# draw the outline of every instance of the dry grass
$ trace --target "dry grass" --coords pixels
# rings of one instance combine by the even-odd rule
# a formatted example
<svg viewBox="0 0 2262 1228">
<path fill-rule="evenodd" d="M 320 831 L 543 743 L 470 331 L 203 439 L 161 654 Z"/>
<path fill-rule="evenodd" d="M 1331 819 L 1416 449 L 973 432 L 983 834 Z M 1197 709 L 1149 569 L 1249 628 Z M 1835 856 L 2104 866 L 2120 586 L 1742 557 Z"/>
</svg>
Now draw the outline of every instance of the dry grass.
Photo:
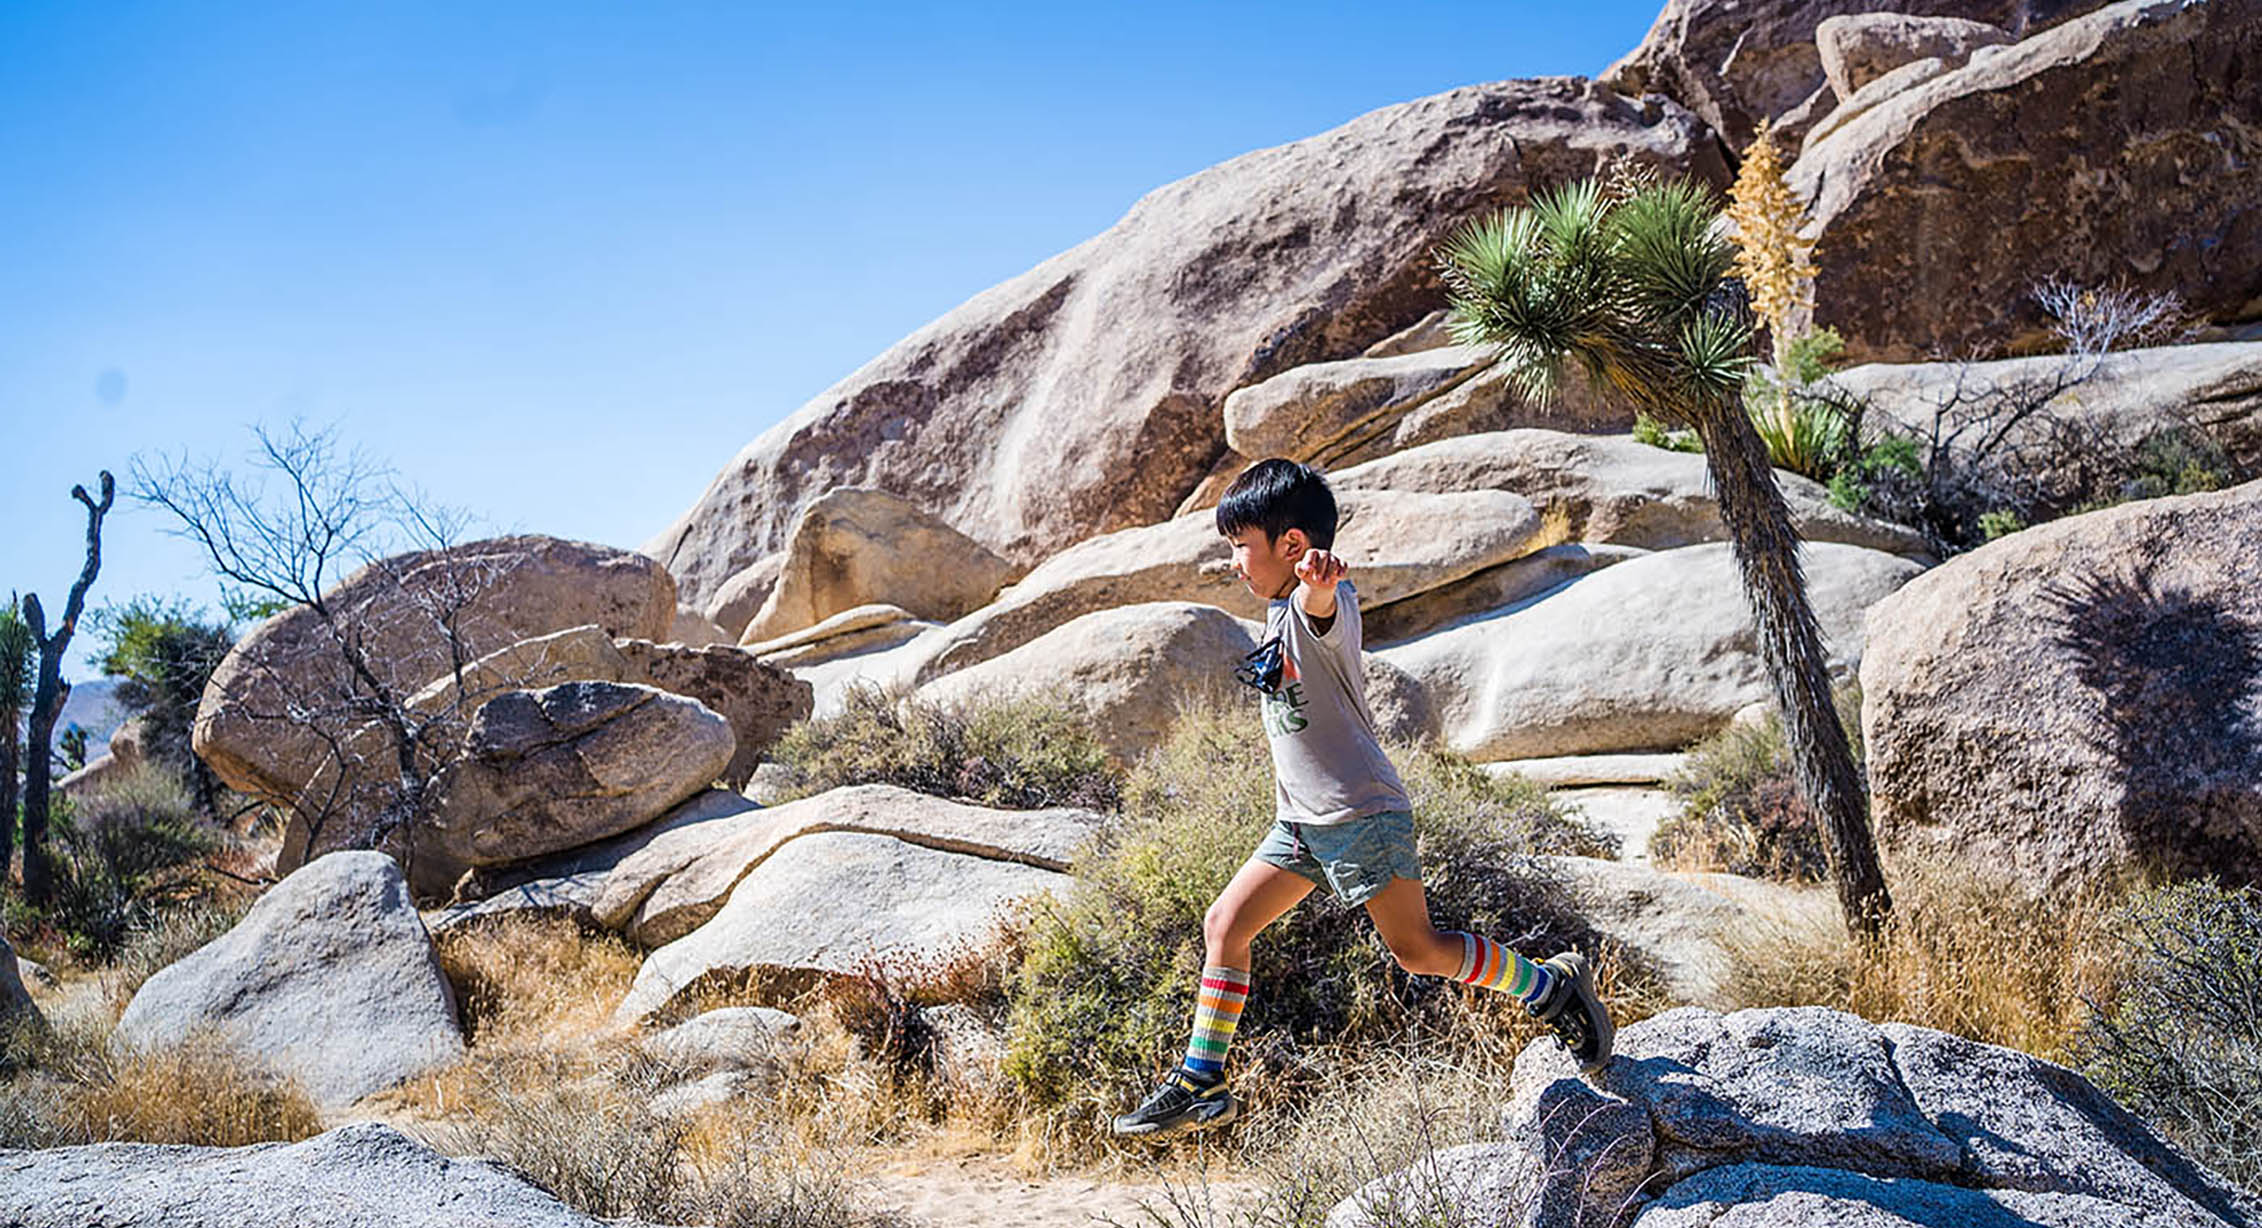
<svg viewBox="0 0 2262 1228">
<path fill-rule="evenodd" d="M 64 1017 L 47 1027 L 18 1025 L 6 1044 L 12 1074 L 0 1088 L 0 1146 L 47 1147 L 118 1141 L 228 1146 L 305 1139 L 322 1130 L 321 1116 L 302 1090 L 207 1036 L 148 1053 L 118 1053 L 111 1048 L 108 1018 L 83 1013 Z"/>
<path fill-rule="evenodd" d="M 2036 899 L 2020 884 L 1985 881 L 1964 868 L 1889 865 L 1895 909 L 1882 943 L 1872 947 L 1852 941 L 1833 912 L 1818 920 L 1777 920 L 1729 939 L 1734 964 L 1723 990 L 1735 1006 L 1824 1005 L 1879 1021 L 1904 1021 L 2062 1061 L 2086 1016 L 2084 997 L 2109 993 L 2113 960 L 2109 917 L 2126 892 L 2105 888 L 2071 899 Z"/>
</svg>

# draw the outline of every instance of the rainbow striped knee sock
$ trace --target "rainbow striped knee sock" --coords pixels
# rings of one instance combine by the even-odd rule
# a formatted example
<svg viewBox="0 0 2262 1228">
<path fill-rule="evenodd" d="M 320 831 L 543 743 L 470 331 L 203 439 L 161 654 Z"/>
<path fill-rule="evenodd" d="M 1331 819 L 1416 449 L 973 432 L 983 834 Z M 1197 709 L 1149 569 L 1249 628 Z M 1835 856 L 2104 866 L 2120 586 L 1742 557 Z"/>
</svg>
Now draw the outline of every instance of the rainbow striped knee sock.
<svg viewBox="0 0 2262 1228">
<path fill-rule="evenodd" d="M 1544 1000 L 1555 978 L 1547 970 L 1492 940 L 1466 932 L 1456 932 L 1462 941 L 1464 950 L 1463 962 L 1456 979 L 1488 989 L 1508 993 L 1531 1007 Z"/>
<path fill-rule="evenodd" d="M 1250 988 L 1250 975 L 1248 971 L 1221 967 L 1207 967 L 1202 971 L 1192 1032 L 1183 1066 L 1190 1072 L 1210 1078 L 1222 1077 L 1226 1053 Z"/>
</svg>

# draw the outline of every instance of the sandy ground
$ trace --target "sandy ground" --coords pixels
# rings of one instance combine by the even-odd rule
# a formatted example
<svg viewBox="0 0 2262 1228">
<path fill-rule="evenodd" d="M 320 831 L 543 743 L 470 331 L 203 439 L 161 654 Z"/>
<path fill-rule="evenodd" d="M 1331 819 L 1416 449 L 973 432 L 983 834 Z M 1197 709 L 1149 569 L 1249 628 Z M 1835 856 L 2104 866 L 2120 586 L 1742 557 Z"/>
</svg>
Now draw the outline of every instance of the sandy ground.
<svg viewBox="0 0 2262 1228">
<path fill-rule="evenodd" d="M 1206 1186 L 1207 1211 L 1184 1216 L 1172 1206 L 1173 1195 L 1182 1206 L 1202 1201 L 1206 1189 L 1191 1175 L 1120 1181 L 1094 1175 L 1068 1174 L 1039 1178 L 1019 1174 L 1002 1155 L 959 1155 L 901 1160 L 856 1178 L 863 1207 L 894 1212 L 914 1228 L 1032 1228 L 1043 1226 L 1117 1225 L 1121 1228 L 1221 1228 L 1234 1222 L 1232 1213 L 1258 1196 L 1259 1189 L 1251 1179 L 1211 1179 Z"/>
</svg>

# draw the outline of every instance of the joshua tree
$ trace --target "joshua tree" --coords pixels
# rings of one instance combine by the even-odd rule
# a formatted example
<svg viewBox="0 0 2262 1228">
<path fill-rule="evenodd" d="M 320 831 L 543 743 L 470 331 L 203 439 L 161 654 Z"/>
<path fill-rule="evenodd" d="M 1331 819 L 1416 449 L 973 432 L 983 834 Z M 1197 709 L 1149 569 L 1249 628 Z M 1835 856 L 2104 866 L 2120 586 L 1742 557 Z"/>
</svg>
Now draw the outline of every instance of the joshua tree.
<svg viewBox="0 0 2262 1228">
<path fill-rule="evenodd" d="M 66 690 L 61 681 L 60 664 L 84 607 L 84 600 L 99 571 L 101 523 L 112 505 L 115 491 L 112 475 L 106 470 L 100 474 L 100 500 L 91 498 L 83 486 L 73 486 L 71 496 L 88 508 L 85 563 L 68 595 L 60 622 L 50 634 L 37 594 L 24 595 L 21 614 L 38 649 L 38 668 L 26 746 L 22 827 L 24 896 L 34 906 L 44 906 L 48 901 L 50 877 L 46 834 L 49 822 L 51 775 L 51 742 Z"/>
<path fill-rule="evenodd" d="M 9 603 L 0 609 L 0 883 L 4 883 L 12 861 L 18 809 L 21 736 L 19 730 L 33 693 L 38 648 L 19 610 L 19 601 L 13 594 Z"/>
<path fill-rule="evenodd" d="M 1722 235 L 1712 194 L 1700 184 L 1627 178 L 1607 188 L 1593 180 L 1571 184 L 1461 229 L 1438 252 L 1458 341 L 1498 345 L 1505 368 L 1536 401 L 1551 396 L 1568 361 L 1655 418 L 1694 429 L 1701 441 L 1781 713 L 1799 784 L 1822 821 L 1841 903 L 1851 931 L 1874 938 L 1891 908 L 1868 822 L 1865 790 L 1833 706 L 1820 632 L 1805 592 L 1795 530 L 1775 481 L 1768 453 L 1743 406 L 1742 385 L 1751 366 L 1755 327 L 1740 283 L 1729 276 L 1736 251 Z"/>
</svg>

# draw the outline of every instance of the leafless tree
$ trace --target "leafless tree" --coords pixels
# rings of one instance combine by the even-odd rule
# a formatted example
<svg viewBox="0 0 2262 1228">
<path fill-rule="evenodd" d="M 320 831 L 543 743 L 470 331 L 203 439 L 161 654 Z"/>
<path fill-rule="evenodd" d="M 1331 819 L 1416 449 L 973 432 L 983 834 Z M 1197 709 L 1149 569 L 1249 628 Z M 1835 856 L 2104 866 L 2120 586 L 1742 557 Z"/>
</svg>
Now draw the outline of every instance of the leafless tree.
<svg viewBox="0 0 2262 1228">
<path fill-rule="evenodd" d="M 2049 277 L 2029 287 L 2033 298 L 2051 315 L 2063 352 L 2010 363 L 1937 356 L 1948 377 L 1890 415 L 1865 404 L 1846 407 L 1855 420 L 1878 423 L 1875 441 L 1897 441 L 1900 463 L 1863 462 L 1858 471 L 1861 509 L 1918 528 L 1942 556 L 1980 545 L 1987 537 L 1986 517 L 2004 517 L 2009 524 L 2032 523 L 2130 494 L 2122 490 L 2160 448 L 2194 450 L 2202 464 L 2227 464 L 2227 458 L 2196 422 L 2130 423 L 2072 409 L 2072 393 L 2100 377 L 2113 350 L 2172 341 L 2188 332 L 2188 315 L 2178 295 L 2085 287 Z"/>
<path fill-rule="evenodd" d="M 490 559 L 435 556 L 459 545 L 470 518 L 401 486 L 390 469 L 358 449 L 342 449 L 332 428 L 310 431 L 296 420 L 280 433 L 255 426 L 254 473 L 241 476 L 212 462 L 160 456 L 134 459 L 134 498 L 172 514 L 175 533 L 201 545 L 213 575 L 304 620 L 332 671 L 266 671 L 259 687 L 213 681 L 242 715 L 318 751 L 319 767 L 295 796 L 269 799 L 290 808 L 304 838 L 302 855 L 333 847 L 386 847 L 408 861 L 407 829 L 429 804 L 437 775 L 453 756 L 469 707 L 484 696 L 466 685 L 464 671 L 476 657 L 463 625 L 466 611 L 495 585 L 502 567 Z M 360 598 L 347 599 L 338 588 L 356 567 L 368 569 Z M 442 675 L 455 683 L 439 700 L 417 697 Z M 429 673 L 417 662 L 445 662 Z"/>
<path fill-rule="evenodd" d="M 38 666 L 26 742 L 22 829 L 24 896 L 35 907 L 48 903 L 52 875 L 46 835 L 50 820 L 52 773 L 50 746 L 66 690 L 60 676 L 60 665 L 84 608 L 84 600 L 100 569 L 100 528 L 115 499 L 113 475 L 104 470 L 99 476 L 100 500 L 90 497 L 83 486 L 73 486 L 71 496 L 87 507 L 86 553 L 82 571 L 68 593 L 61 619 L 50 633 L 37 594 L 26 594 L 21 601 L 21 615 L 38 650 Z"/>
</svg>

